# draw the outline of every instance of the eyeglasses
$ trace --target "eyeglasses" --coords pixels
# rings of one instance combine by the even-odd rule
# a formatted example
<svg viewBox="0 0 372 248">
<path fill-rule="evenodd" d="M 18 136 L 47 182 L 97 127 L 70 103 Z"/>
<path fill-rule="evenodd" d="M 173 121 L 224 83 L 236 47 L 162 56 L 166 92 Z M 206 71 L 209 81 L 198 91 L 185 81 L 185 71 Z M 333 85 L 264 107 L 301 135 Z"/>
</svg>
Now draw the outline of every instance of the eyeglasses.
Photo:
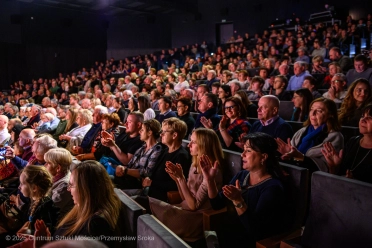
<svg viewBox="0 0 372 248">
<path fill-rule="evenodd" d="M 76 186 L 73 185 L 69 182 L 67 186 L 67 189 L 75 188 Z"/>
<path fill-rule="evenodd" d="M 332 80 L 331 83 L 342 83 L 344 81 L 340 80 Z"/>
<path fill-rule="evenodd" d="M 224 107 L 225 111 L 229 111 L 228 110 L 230 111 L 233 110 L 236 105 L 231 105 L 233 106 L 226 106 Z"/>
</svg>

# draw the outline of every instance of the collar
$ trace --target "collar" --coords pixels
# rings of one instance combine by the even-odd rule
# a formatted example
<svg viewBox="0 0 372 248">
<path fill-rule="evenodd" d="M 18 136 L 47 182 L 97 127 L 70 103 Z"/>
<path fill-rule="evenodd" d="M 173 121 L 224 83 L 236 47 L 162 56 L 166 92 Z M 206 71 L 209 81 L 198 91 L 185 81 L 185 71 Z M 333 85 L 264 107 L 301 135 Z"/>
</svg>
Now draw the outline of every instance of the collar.
<svg viewBox="0 0 372 248">
<path fill-rule="evenodd" d="M 277 115 L 269 119 L 265 122 L 264 122 L 260 120 L 260 121 L 263 126 L 267 126 L 273 123 L 273 122 L 279 118 L 279 115 Z"/>
<path fill-rule="evenodd" d="M 172 110 L 171 107 L 169 110 L 163 113 L 160 113 L 160 115 L 165 115 L 169 114 Z"/>
<path fill-rule="evenodd" d="M 297 77 L 300 77 L 304 75 L 306 72 L 305 70 L 304 72 L 298 75 L 294 75 Z"/>
</svg>

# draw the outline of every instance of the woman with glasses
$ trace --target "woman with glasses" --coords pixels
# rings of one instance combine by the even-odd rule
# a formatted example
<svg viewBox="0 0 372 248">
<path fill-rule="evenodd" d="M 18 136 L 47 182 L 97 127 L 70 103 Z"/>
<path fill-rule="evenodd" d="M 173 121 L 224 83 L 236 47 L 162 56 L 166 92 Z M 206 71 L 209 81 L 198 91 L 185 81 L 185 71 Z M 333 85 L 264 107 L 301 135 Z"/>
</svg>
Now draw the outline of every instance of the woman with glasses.
<svg viewBox="0 0 372 248">
<path fill-rule="evenodd" d="M 324 98 L 318 98 L 311 102 L 310 106 L 309 117 L 305 122 L 303 127 L 294 134 L 292 140 L 288 139 L 287 143 L 279 138 L 276 139 L 278 146 L 278 150 L 282 155 L 281 159 L 288 161 L 293 161 L 296 165 L 307 168 L 312 172 L 320 170 L 326 172 L 335 173 L 334 168 L 328 166 L 325 158 L 321 152 L 324 143 L 328 142 L 332 144 L 337 152 L 344 147 L 344 138 L 340 131 L 341 129 L 340 125 L 338 121 L 336 104 L 332 100 Z"/>
<path fill-rule="evenodd" d="M 350 86 L 341 106 L 338 117 L 340 122 L 342 126 L 351 126 L 358 127 L 360 118 L 362 114 L 362 110 L 371 100 L 372 92 L 371 87 L 369 83 L 366 79 L 358 79 L 353 82 Z"/>
<path fill-rule="evenodd" d="M 36 247 L 41 247 L 52 233 L 54 237 L 67 237 L 74 239 L 80 236 L 95 238 L 100 238 L 100 241 L 105 243 L 108 247 L 117 247 L 118 244 L 114 241 L 109 241 L 108 237 L 121 236 L 123 231 L 121 210 L 122 206 L 121 201 L 114 191 L 114 187 L 109 176 L 106 172 L 104 167 L 96 161 L 90 160 L 81 163 L 72 168 L 71 175 L 69 180 L 68 187 L 75 205 L 72 209 L 58 224 L 55 233 L 51 232 L 47 228 L 43 220 L 37 220 L 35 226 L 35 233 Z M 108 238 L 101 238 L 104 236 Z"/>
<path fill-rule="evenodd" d="M 177 100 L 177 117 L 181 120 L 185 122 L 187 126 L 187 130 L 186 134 L 184 138 L 187 139 L 188 139 L 189 136 L 194 127 L 195 123 L 195 119 L 191 116 L 190 112 L 192 108 L 192 102 L 189 98 L 185 97 L 182 97 Z"/>
<path fill-rule="evenodd" d="M 223 152 L 217 136 L 214 130 L 203 128 L 198 128 L 193 131 L 190 141 L 188 145 L 192 159 L 192 163 L 188 175 L 185 175 L 180 164 L 176 164 L 171 162 L 166 162 L 166 171 L 172 179 L 176 182 L 179 194 L 182 200 L 180 204 L 171 205 L 156 199 L 150 198 L 150 205 L 152 213 L 164 224 L 184 240 L 189 242 L 193 242 L 203 238 L 203 216 L 202 212 L 211 208 L 208 198 L 207 182 L 203 176 L 200 165 L 200 160 L 202 156 L 206 156 L 211 159 L 212 163 L 217 163 L 219 170 L 216 177 L 216 185 L 220 191 L 222 184 L 222 171 L 220 165 L 223 165 Z"/>
<path fill-rule="evenodd" d="M 359 121 L 359 127 L 360 135 L 353 137 L 349 140 L 344 149 L 337 152 L 331 143 L 325 143 L 323 146 L 322 152 L 327 162 L 328 166 L 338 172 L 338 174 L 344 176 L 369 183 L 372 183 L 372 144 L 372 104 L 369 104 L 363 108 L 361 117 Z"/>
<path fill-rule="evenodd" d="M 247 119 L 246 110 L 240 98 L 235 97 L 227 98 L 223 106 L 224 114 L 219 124 L 218 136 L 223 147 L 230 150 L 237 151 L 241 151 L 241 148 L 236 145 L 235 142 L 239 142 L 239 140 L 242 134 L 247 134 L 251 126 Z"/>
</svg>

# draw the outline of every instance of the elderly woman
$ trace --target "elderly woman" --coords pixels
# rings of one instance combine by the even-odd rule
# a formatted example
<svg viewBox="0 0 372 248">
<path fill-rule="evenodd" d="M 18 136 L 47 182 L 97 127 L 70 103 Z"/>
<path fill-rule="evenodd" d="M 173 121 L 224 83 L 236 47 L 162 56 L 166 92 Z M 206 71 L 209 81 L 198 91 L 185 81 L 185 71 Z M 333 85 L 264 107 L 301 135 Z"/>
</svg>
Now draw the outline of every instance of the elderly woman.
<svg viewBox="0 0 372 248">
<path fill-rule="evenodd" d="M 146 142 L 134 154 L 127 166 L 118 165 L 116 168 L 114 183 L 120 188 L 125 189 L 131 189 L 142 188 L 141 182 L 141 178 L 145 178 L 152 175 L 152 171 L 155 167 L 159 156 L 160 156 L 163 149 L 161 143 L 157 141 L 160 136 L 161 132 L 161 126 L 159 122 L 155 119 L 145 120 L 140 131 L 140 137 L 141 141 Z"/>
<path fill-rule="evenodd" d="M 333 100 L 322 98 L 317 98 L 310 105 L 309 118 L 305 121 L 303 129 L 302 128 L 294 134 L 293 138 L 286 143 L 279 138 L 276 139 L 278 144 L 278 150 L 282 155 L 283 160 L 295 159 L 297 165 L 308 168 L 311 172 L 319 170 L 327 172 L 334 173 L 333 168 L 328 166 L 326 160 L 321 152 L 322 147 L 324 143 L 329 142 L 334 146 L 337 151 L 343 148 L 344 144 L 344 138 L 340 131 L 341 129 L 337 116 L 337 108 Z"/>
<path fill-rule="evenodd" d="M 41 133 L 47 131 L 50 126 L 51 122 L 54 118 L 55 116 L 53 114 L 49 113 L 43 113 L 45 114 L 41 114 L 41 118 L 42 124 L 36 128 L 35 129 L 36 132 L 40 132 Z"/>
<path fill-rule="evenodd" d="M 333 171 L 340 175 L 346 175 L 346 177 L 351 178 L 369 183 L 372 183 L 372 171 L 371 167 L 372 161 L 372 115 L 372 104 L 368 104 L 363 110 L 359 123 L 359 130 L 361 134 L 360 136 L 356 136 L 350 139 L 343 150 L 338 153 L 331 143 L 325 143 L 323 146 L 322 152 L 327 162 L 328 167 L 333 168 Z"/>
<path fill-rule="evenodd" d="M 350 85 L 347 93 L 342 103 L 338 116 L 340 122 L 342 126 L 351 126 L 358 127 L 359 123 L 359 120 L 362 115 L 362 110 L 370 101 L 372 94 L 372 90 L 368 80 L 360 78 L 356 80 Z"/>
<path fill-rule="evenodd" d="M 92 114 L 89 110 L 83 109 L 78 111 L 78 113 L 76 121 L 78 125 L 79 126 L 75 128 L 65 134 L 59 136 L 60 141 L 61 140 L 66 140 L 68 141 L 66 149 L 70 151 L 72 151 L 73 146 L 80 146 L 81 143 L 86 133 L 88 132 L 92 125 L 93 120 L 92 115 Z"/>
<path fill-rule="evenodd" d="M 60 218 L 61 217 L 65 216 L 72 208 L 74 204 L 71 195 L 67 190 L 68 184 L 70 177 L 70 173 L 69 169 L 72 162 L 72 158 L 70 152 L 63 148 L 55 148 L 50 150 L 44 154 L 45 166 L 51 175 L 52 176 L 53 184 L 51 190 L 51 194 L 54 205 L 59 209 Z"/>
<path fill-rule="evenodd" d="M 188 146 L 192 157 L 192 165 L 186 180 L 181 165 L 170 162 L 166 162 L 166 171 L 172 179 L 176 182 L 182 202 L 174 206 L 150 197 L 150 206 L 153 214 L 163 223 L 184 240 L 193 242 L 203 238 L 203 218 L 201 212 L 212 208 L 208 199 L 208 190 L 207 181 L 203 176 L 200 165 L 200 160 L 202 156 L 207 156 L 214 162 L 220 165 L 223 161 L 223 152 L 217 136 L 213 129 L 199 128 L 192 133 L 190 142 Z M 222 183 L 222 170 L 219 170 L 216 177 L 216 182 L 218 189 L 221 189 Z"/>
<path fill-rule="evenodd" d="M 124 228 L 122 224 L 124 222 L 121 213 L 122 205 L 119 198 L 114 191 L 113 185 L 103 166 L 96 161 L 85 161 L 72 168 L 71 175 L 68 183 L 68 187 L 75 205 L 72 209 L 58 224 L 54 233 L 48 230 L 43 220 L 37 219 L 35 226 L 35 247 L 41 247 L 50 238 L 52 233 L 56 237 L 64 237 L 72 239 L 82 236 L 95 238 L 104 236 L 107 237 L 122 236 Z M 105 239 L 100 240 L 105 243 L 108 247 L 118 247 L 119 242 Z"/>
<path fill-rule="evenodd" d="M 218 166 L 217 162 L 212 163 L 207 156 L 202 156 L 200 163 L 203 173 L 203 177 L 207 182 L 208 195 L 213 209 L 220 209 L 225 206 L 226 200 L 230 200 L 234 206 L 241 222 L 245 228 L 244 237 L 242 241 L 248 247 L 255 247 L 255 241 L 280 233 L 286 230 L 290 222 L 288 204 L 285 188 L 282 183 L 283 175 L 276 156 L 277 145 L 273 137 L 266 134 L 258 132 L 246 135 L 245 140 L 244 150 L 241 156 L 243 169 L 230 181 L 229 185 L 223 186 L 220 193 L 216 183 L 216 178 L 219 172 Z M 235 226 L 231 226 L 226 232 L 235 236 Z"/>
</svg>

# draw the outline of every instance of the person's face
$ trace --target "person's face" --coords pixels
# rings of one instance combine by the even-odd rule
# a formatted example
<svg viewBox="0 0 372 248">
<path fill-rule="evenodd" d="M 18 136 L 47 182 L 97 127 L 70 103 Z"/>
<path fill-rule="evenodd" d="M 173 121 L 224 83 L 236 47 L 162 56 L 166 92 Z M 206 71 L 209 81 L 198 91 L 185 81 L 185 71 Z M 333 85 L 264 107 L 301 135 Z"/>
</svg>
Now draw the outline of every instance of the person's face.
<svg viewBox="0 0 372 248">
<path fill-rule="evenodd" d="M 63 109 L 59 109 L 58 112 L 58 118 L 61 119 L 65 119 L 67 114 L 66 113 Z"/>
<path fill-rule="evenodd" d="M 112 105 L 113 101 L 112 101 L 111 97 L 108 97 L 105 102 L 106 107 L 112 107 Z"/>
<path fill-rule="evenodd" d="M 41 120 L 45 123 L 49 121 L 47 117 L 44 115 L 42 115 Z"/>
<path fill-rule="evenodd" d="M 71 195 L 75 205 L 79 204 L 80 202 L 80 201 L 77 188 L 77 178 L 76 173 L 74 170 L 71 174 L 70 179 L 67 190 L 70 191 Z"/>
<path fill-rule="evenodd" d="M 230 119 L 234 119 L 238 117 L 238 106 L 232 101 L 227 101 L 225 104 L 224 109 L 226 116 Z"/>
<path fill-rule="evenodd" d="M 128 134 L 132 134 L 138 132 L 140 130 L 141 126 L 139 126 L 137 121 L 134 115 L 129 115 L 125 124 L 126 129 L 126 133 Z"/>
<path fill-rule="evenodd" d="M 168 125 L 164 125 L 162 126 L 161 141 L 162 143 L 168 146 L 172 145 L 175 137 L 175 134 L 173 130 Z"/>
<path fill-rule="evenodd" d="M 83 118 L 81 114 L 78 114 L 76 120 L 76 121 L 79 126 L 83 126 L 84 124 Z"/>
<path fill-rule="evenodd" d="M 143 141 L 147 141 L 151 136 L 151 131 L 147 130 L 146 126 L 144 125 L 142 125 L 142 127 L 139 132 L 140 134 L 140 139 Z"/>
<path fill-rule="evenodd" d="M 338 59 L 338 55 L 334 50 L 330 50 L 329 54 L 330 60 L 332 60 L 333 61 Z"/>
<path fill-rule="evenodd" d="M 340 92 L 343 91 L 343 90 L 345 83 L 346 82 L 342 81 L 342 78 L 337 76 L 334 76 L 331 81 L 331 87 L 333 87 L 336 92 Z"/>
<path fill-rule="evenodd" d="M 305 79 L 302 85 L 302 88 L 306 88 L 310 90 L 311 92 L 314 87 L 315 86 L 311 84 L 309 80 L 306 79 L 306 81 Z"/>
<path fill-rule="evenodd" d="M 354 89 L 353 94 L 355 100 L 357 101 L 358 105 L 363 103 L 370 97 L 369 95 L 369 91 L 368 86 L 362 83 L 358 83 Z"/>
<path fill-rule="evenodd" d="M 70 97 L 69 101 L 70 105 L 75 105 L 77 101 L 74 99 L 76 98 Z"/>
<path fill-rule="evenodd" d="M 363 135 L 367 134 L 371 134 L 372 132 L 372 118 L 370 114 L 368 113 L 364 113 L 361 118 L 359 122 L 359 132 Z"/>
<path fill-rule="evenodd" d="M 259 152 L 254 151 L 251 147 L 248 139 L 244 146 L 243 153 L 241 154 L 242 160 L 242 165 L 243 169 L 251 171 L 254 171 L 260 168 L 261 164 L 261 162 L 263 159 L 263 154 Z"/>
<path fill-rule="evenodd" d="M 59 169 L 57 168 L 60 166 L 56 165 L 58 166 L 54 166 L 50 163 L 45 161 L 45 164 L 44 165 L 49 172 L 52 176 L 56 176 L 57 174 Z"/>
<path fill-rule="evenodd" d="M 119 102 L 118 102 L 115 100 L 113 100 L 113 106 L 116 110 L 117 109 L 121 107 Z"/>
<path fill-rule="evenodd" d="M 294 102 L 294 107 L 298 108 L 302 108 L 301 107 L 303 103 L 303 97 L 302 97 L 299 95 L 295 93 L 294 94 L 294 95 L 292 99 L 293 104 Z"/>
<path fill-rule="evenodd" d="M 273 107 L 273 105 L 269 99 L 265 98 L 260 98 L 259 102 L 258 103 L 258 107 L 257 111 L 258 115 L 258 119 L 262 121 L 266 121 L 270 119 L 276 115 L 278 111 L 279 110 L 275 107 Z"/>
<path fill-rule="evenodd" d="M 31 109 L 31 114 L 32 116 L 36 116 L 38 113 L 38 109 L 37 108 L 33 106 Z"/>
<path fill-rule="evenodd" d="M 160 112 L 166 112 L 168 110 L 169 106 L 163 99 L 159 99 L 159 108 Z"/>
<path fill-rule="evenodd" d="M 198 109 L 201 113 L 203 113 L 209 109 L 209 105 L 208 100 L 206 96 L 204 96 L 200 99 Z M 221 88 L 220 90 L 222 90 Z"/>
<path fill-rule="evenodd" d="M 363 61 L 354 61 L 354 67 L 357 72 L 360 73 L 364 71 L 366 66 L 365 65 Z"/>
<path fill-rule="evenodd" d="M 214 95 L 218 95 L 219 93 L 219 87 L 213 87 L 212 85 L 212 92 Z"/>
<path fill-rule="evenodd" d="M 295 65 L 294 63 L 294 73 L 295 75 L 299 75 L 304 72 L 304 67 L 303 67 L 296 63 Z"/>
<path fill-rule="evenodd" d="M 206 92 L 204 88 L 200 87 L 198 87 L 197 90 L 197 95 L 198 99 L 202 99 L 201 98 Z"/>
<path fill-rule="evenodd" d="M 197 138 L 195 132 L 193 132 L 190 139 L 190 144 L 189 142 L 188 146 L 190 150 L 190 155 L 193 156 L 197 156 L 199 155 L 199 151 L 197 143 Z"/>
<path fill-rule="evenodd" d="M 177 104 L 177 114 L 180 116 L 182 116 L 186 114 L 188 109 L 188 106 L 184 105 L 183 103 L 179 101 Z"/>
<path fill-rule="evenodd" d="M 24 173 L 22 173 L 20 177 L 20 183 L 18 188 L 25 197 L 29 197 L 31 196 L 31 192 L 32 190 L 26 182 L 26 177 Z"/>
<path fill-rule="evenodd" d="M 316 129 L 317 128 L 326 122 L 326 121 L 328 117 L 327 111 L 325 106 L 324 103 L 320 102 L 314 102 L 311 107 L 310 110 L 309 117 L 311 125 Z"/>
<path fill-rule="evenodd" d="M 252 89 L 252 91 L 256 92 L 261 90 L 261 85 L 258 81 L 254 81 L 256 82 L 253 82 L 251 87 Z"/>
<path fill-rule="evenodd" d="M 275 78 L 274 81 L 273 88 L 276 89 L 280 89 L 282 88 L 284 84 L 280 78 Z"/>
<path fill-rule="evenodd" d="M 110 123 L 108 119 L 103 119 L 102 122 L 102 128 L 103 130 L 107 130 L 113 127 L 113 123 Z"/>
<path fill-rule="evenodd" d="M 209 72 L 207 75 L 207 80 L 210 80 L 214 78 L 214 74 Z"/>
<path fill-rule="evenodd" d="M 245 73 L 239 73 L 238 75 L 238 79 L 240 82 L 244 82 L 246 79 L 245 75 L 243 74 Z"/>
<path fill-rule="evenodd" d="M 267 78 L 267 71 L 265 70 L 260 70 L 259 75 L 261 77 L 265 79 Z"/>
</svg>

